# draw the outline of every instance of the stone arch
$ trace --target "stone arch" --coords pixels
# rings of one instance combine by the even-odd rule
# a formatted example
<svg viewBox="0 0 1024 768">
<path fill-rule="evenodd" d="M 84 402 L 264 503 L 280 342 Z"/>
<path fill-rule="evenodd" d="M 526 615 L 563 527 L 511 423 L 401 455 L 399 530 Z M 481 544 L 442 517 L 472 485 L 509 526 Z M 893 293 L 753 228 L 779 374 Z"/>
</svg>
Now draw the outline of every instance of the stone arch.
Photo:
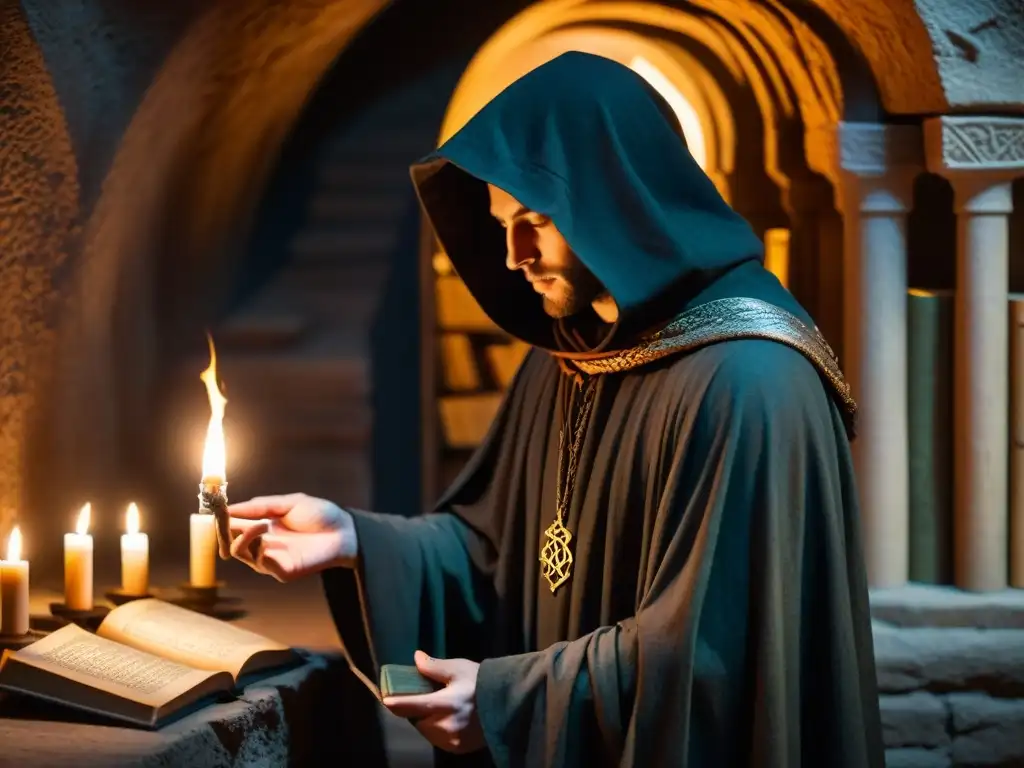
<svg viewBox="0 0 1024 768">
<path fill-rule="evenodd" d="M 388 4 L 383 0 L 363 0 L 342 4 L 319 0 L 284 4 L 265 0 L 257 3 L 213 5 L 192 23 L 160 68 L 126 130 L 84 232 L 81 257 L 62 317 L 55 377 L 62 382 L 39 430 L 54 444 L 51 469 L 60 472 L 64 482 L 46 488 L 45 505 L 63 509 L 86 492 L 98 501 L 105 486 L 125 494 L 126 458 L 118 454 L 126 436 L 148 430 L 151 404 L 147 401 L 163 350 L 153 347 L 158 309 L 153 288 L 157 279 L 192 282 L 196 299 L 192 324 L 197 332 L 211 319 L 203 304 L 217 296 L 283 142 L 315 85 L 354 36 Z M 156 265 L 170 261 L 174 268 L 157 276 Z"/>
<path fill-rule="evenodd" d="M 530 70 L 566 50 L 585 50 L 630 65 L 633 56 L 643 56 L 665 75 L 696 110 L 711 150 L 706 170 L 728 199 L 733 198 L 729 184 L 736 169 L 737 139 L 734 112 L 744 116 L 745 140 L 763 144 L 754 158 L 744 146 L 743 183 L 734 185 L 745 201 L 729 200 L 745 215 L 756 214 L 752 223 L 774 253 L 783 252 L 783 269 L 794 276 L 794 291 L 805 301 L 815 299 L 822 279 L 818 264 L 820 218 L 833 225 L 838 216 L 825 193 L 839 178 L 835 145 L 836 126 L 847 116 L 846 91 L 870 102 L 861 112 L 880 114 L 873 75 L 865 63 L 841 48 L 842 34 L 819 17 L 810 24 L 777 3 L 730 0 L 725 3 L 698 2 L 683 9 L 638 2 L 597 3 L 549 0 L 535 4 L 510 20 L 476 52 L 454 92 L 439 135 L 442 143 L 498 92 Z M 438 317 L 442 330 L 442 371 L 473 368 L 471 351 L 484 345 L 487 371 L 482 376 L 458 375 L 456 389 L 470 390 L 468 381 L 498 382 L 498 391 L 459 392 L 441 399 L 442 432 L 447 446 L 473 446 L 465 425 L 484 424 L 522 349 L 485 340 L 493 330 L 465 291 L 459 288 L 443 255 L 433 255 L 442 287 L 438 292 Z M 775 208 L 763 212 L 745 210 L 758 199 L 776 199 Z M 799 257 L 794 269 L 785 269 L 789 252 Z M 445 304 L 462 302 L 468 308 L 456 311 Z M 835 322 L 824 322 L 830 332 L 836 335 Z M 464 332 L 470 341 L 455 343 Z"/>
</svg>

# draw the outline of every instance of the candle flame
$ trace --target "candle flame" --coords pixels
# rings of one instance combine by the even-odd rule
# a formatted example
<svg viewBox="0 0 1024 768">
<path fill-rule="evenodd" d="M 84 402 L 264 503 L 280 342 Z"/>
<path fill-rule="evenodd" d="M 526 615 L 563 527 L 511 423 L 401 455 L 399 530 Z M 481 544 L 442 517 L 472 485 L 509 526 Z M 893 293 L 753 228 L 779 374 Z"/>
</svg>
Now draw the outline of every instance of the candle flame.
<svg viewBox="0 0 1024 768">
<path fill-rule="evenodd" d="M 91 521 L 91 503 L 87 502 L 81 509 L 76 524 L 76 533 L 79 535 L 86 535 Z"/>
<path fill-rule="evenodd" d="M 226 481 L 226 452 L 223 428 L 223 419 L 227 400 L 220 391 L 217 381 L 215 348 L 212 338 L 208 335 L 210 358 L 209 367 L 201 373 L 200 378 L 206 386 L 211 412 L 204 447 L 202 466 L 202 481 L 213 480 Z"/>
<path fill-rule="evenodd" d="M 12 530 L 8 539 L 7 556 L 7 560 L 13 562 L 20 560 L 22 551 L 22 538 L 19 527 L 15 526 Z"/>
<path fill-rule="evenodd" d="M 126 532 L 129 534 L 138 534 L 140 529 L 140 517 L 138 508 L 136 502 L 131 502 L 127 508 L 126 517 Z"/>
</svg>

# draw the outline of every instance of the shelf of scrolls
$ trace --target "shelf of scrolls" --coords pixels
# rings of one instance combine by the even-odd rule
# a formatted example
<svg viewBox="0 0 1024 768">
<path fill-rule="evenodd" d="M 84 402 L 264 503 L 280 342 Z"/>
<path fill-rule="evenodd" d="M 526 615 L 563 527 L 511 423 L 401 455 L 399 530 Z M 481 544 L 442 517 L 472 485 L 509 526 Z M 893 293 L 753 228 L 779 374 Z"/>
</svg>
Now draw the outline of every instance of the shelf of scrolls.
<svg viewBox="0 0 1024 768">
<path fill-rule="evenodd" d="M 443 446 L 442 467 L 443 482 L 447 482 L 484 438 L 500 404 L 503 395 L 528 350 L 528 346 L 510 337 L 497 327 L 483 311 L 453 269 L 444 253 L 437 253 L 433 256 L 439 356 L 438 375 L 438 410 Z"/>
</svg>

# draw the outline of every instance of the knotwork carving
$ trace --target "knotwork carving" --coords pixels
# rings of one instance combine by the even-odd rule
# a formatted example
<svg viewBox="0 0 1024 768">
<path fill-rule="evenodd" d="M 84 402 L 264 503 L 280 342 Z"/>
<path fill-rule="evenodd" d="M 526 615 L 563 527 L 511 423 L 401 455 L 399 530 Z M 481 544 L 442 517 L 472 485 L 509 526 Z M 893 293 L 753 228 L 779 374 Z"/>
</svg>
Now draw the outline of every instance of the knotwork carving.
<svg viewBox="0 0 1024 768">
<path fill-rule="evenodd" d="M 1019 167 L 1024 170 L 1024 121 L 1011 118 L 942 118 L 942 162 L 948 168 L 996 168 Z"/>
</svg>

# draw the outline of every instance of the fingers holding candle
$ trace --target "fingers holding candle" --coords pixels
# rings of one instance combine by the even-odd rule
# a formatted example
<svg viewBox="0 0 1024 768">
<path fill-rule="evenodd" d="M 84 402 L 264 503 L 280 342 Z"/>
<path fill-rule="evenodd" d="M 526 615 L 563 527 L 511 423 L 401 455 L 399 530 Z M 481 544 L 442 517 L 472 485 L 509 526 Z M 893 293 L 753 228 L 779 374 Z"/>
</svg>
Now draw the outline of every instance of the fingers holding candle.
<svg viewBox="0 0 1024 768">
<path fill-rule="evenodd" d="M 213 510 L 215 518 L 220 558 L 226 560 L 231 558 L 232 553 L 231 548 L 231 542 L 230 519 L 226 505 L 217 505 Z"/>
</svg>

